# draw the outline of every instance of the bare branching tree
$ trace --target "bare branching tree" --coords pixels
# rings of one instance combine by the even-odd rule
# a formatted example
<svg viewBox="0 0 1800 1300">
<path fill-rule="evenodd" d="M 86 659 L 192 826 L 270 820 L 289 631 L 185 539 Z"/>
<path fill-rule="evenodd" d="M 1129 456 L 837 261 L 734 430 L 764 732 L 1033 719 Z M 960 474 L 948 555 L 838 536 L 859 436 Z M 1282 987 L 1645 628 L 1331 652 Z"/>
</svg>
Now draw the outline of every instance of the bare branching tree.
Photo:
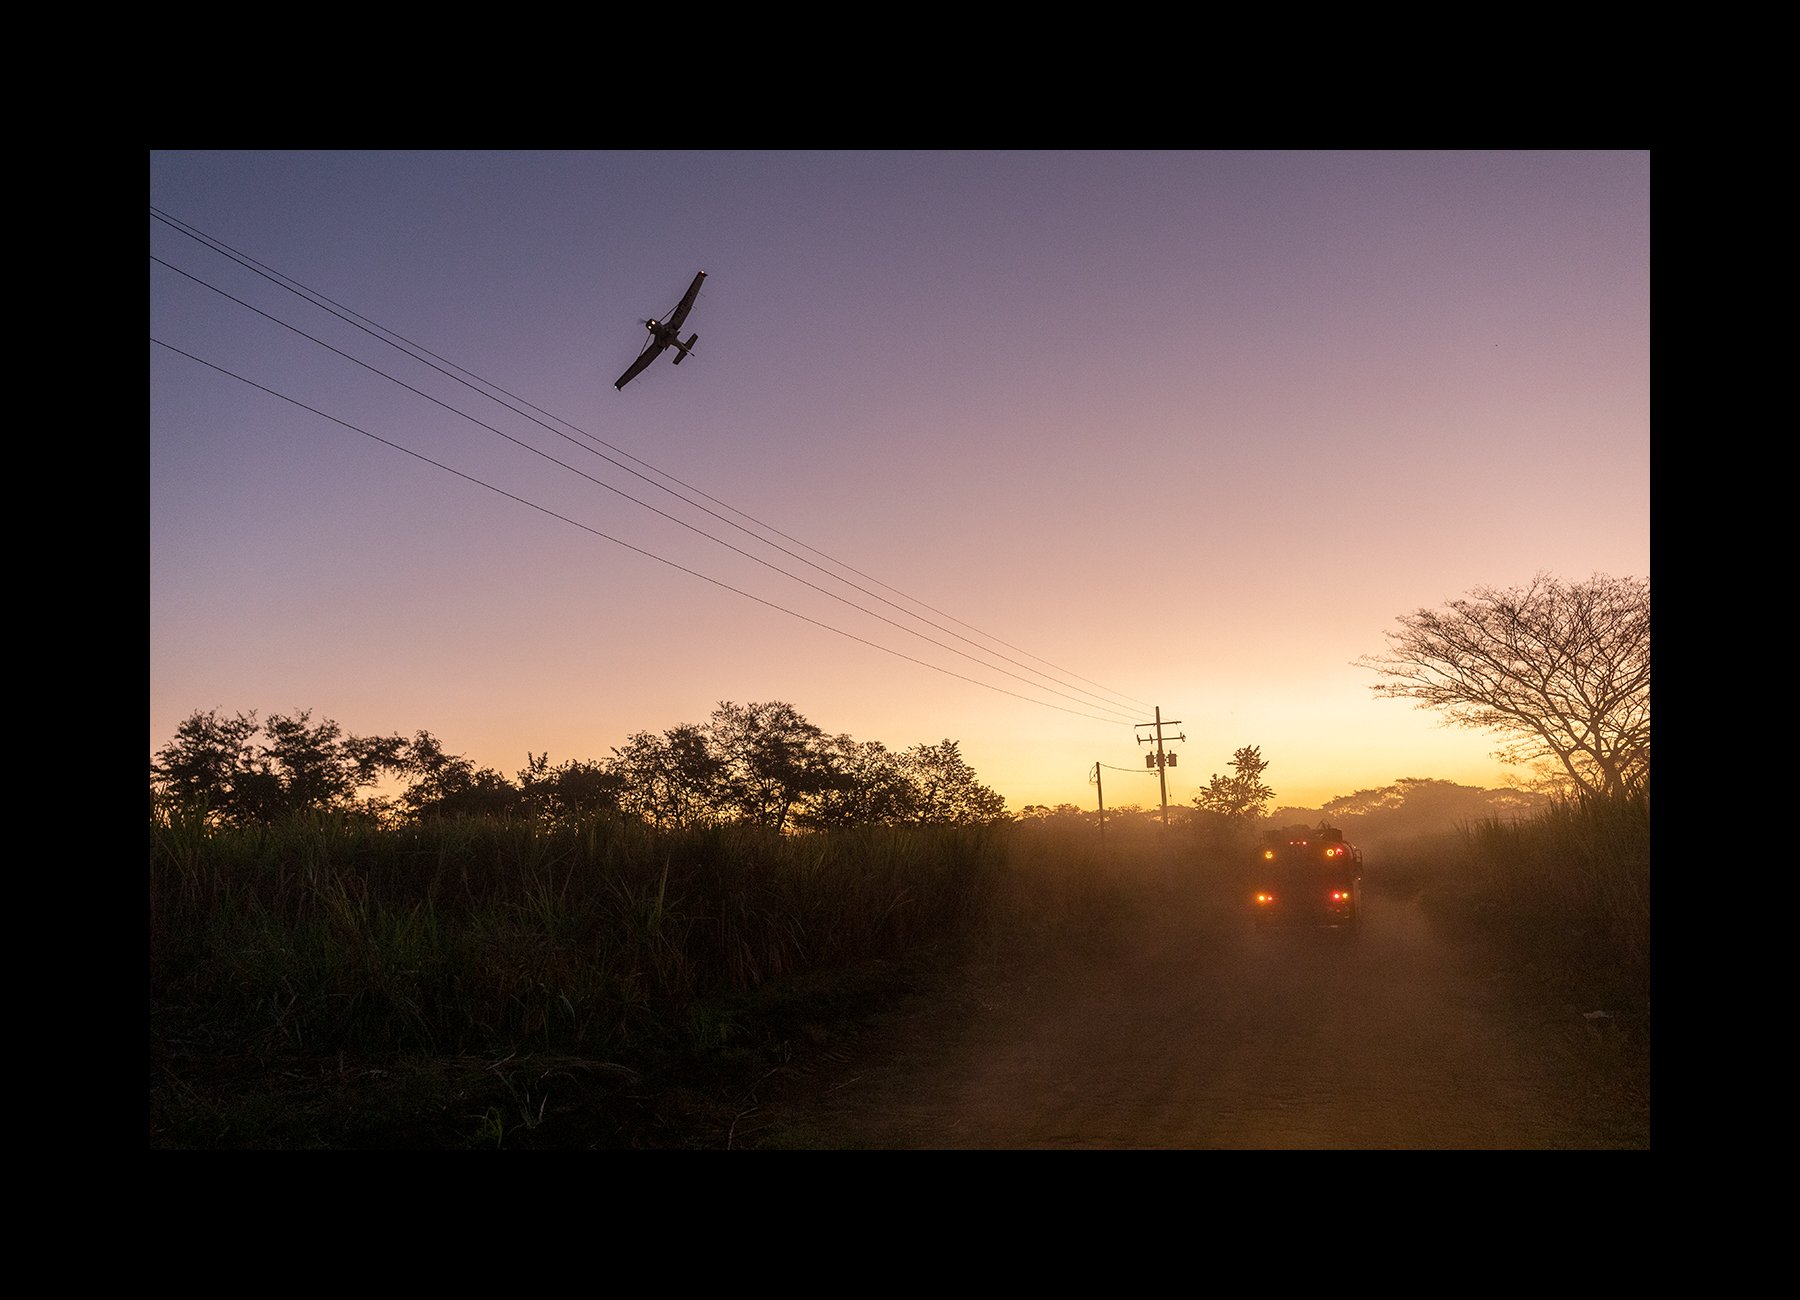
<svg viewBox="0 0 1800 1300">
<path fill-rule="evenodd" d="M 1526 588 L 1482 588 L 1438 611 L 1421 609 L 1400 619 L 1400 631 L 1387 633 L 1390 653 L 1355 661 L 1389 680 L 1372 688 L 1378 697 L 1414 699 L 1420 708 L 1443 710 L 1448 724 L 1494 732 L 1508 738 L 1494 757 L 1508 764 L 1551 764 L 1579 793 L 1615 797 L 1648 790 L 1650 764 L 1650 596 L 1648 580 L 1595 575 L 1584 582 L 1564 583 L 1541 572 Z"/>
</svg>

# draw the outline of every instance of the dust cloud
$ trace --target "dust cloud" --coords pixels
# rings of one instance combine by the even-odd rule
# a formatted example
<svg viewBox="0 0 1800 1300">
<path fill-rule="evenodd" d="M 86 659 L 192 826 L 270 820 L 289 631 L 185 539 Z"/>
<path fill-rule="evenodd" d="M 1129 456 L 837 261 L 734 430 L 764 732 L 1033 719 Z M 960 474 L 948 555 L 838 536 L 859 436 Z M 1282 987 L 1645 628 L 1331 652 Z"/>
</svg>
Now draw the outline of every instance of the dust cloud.
<svg viewBox="0 0 1800 1300">
<path fill-rule="evenodd" d="M 1360 930 L 1256 931 L 1246 916 L 1199 897 L 1149 916 L 1106 955 L 1053 970 L 999 972 L 952 1009 L 921 1012 L 858 1056 L 810 1104 L 776 1118 L 777 1144 L 859 1149 L 1566 1149 L 1637 1144 L 1597 1128 L 1563 1078 L 1553 1036 L 1504 996 L 1497 980 L 1436 935 L 1418 901 L 1375 894 Z"/>
</svg>

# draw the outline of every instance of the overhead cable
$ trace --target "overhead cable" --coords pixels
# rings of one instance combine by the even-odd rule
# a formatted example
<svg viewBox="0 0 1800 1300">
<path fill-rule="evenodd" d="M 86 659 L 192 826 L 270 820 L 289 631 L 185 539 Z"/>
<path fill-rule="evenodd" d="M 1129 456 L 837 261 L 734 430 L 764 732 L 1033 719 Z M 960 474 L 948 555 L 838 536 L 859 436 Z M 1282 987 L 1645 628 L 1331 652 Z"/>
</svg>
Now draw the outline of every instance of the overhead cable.
<svg viewBox="0 0 1800 1300">
<path fill-rule="evenodd" d="M 258 390 L 492 492 L 631 551 L 754 602 L 882 652 L 957 679 L 1034 704 L 1113 725 L 1113 719 L 1053 704 L 962 674 L 870 640 L 754 594 L 592 527 L 355 425 L 151 335 L 150 342 Z"/>
<path fill-rule="evenodd" d="M 254 313 L 363 368 L 541 458 L 729 550 L 862 613 L 991 670 L 1078 703 L 1085 702 L 987 662 L 878 613 L 737 546 L 591 475 L 368 363 L 197 278 L 153 256 L 152 261 L 200 283 Z M 1102 702 L 1099 707 L 1111 707 Z"/>
<path fill-rule="evenodd" d="M 1098 687 L 1107 694 L 1150 707 L 1145 703 L 1060 667 L 950 615 L 821 551 L 665 472 L 631 454 L 587 432 L 572 422 L 542 409 L 418 344 L 287 276 L 183 222 L 153 207 L 150 211 L 155 218 L 186 236 L 201 243 L 290 293 L 300 297 L 382 342 L 403 352 L 451 379 L 473 389 L 482 395 L 568 441 L 574 440 L 529 413 L 534 411 L 574 430 L 584 438 L 621 455 L 665 479 L 785 540 L 826 559 L 832 564 L 898 595 L 910 602 L 980 634 L 984 638 L 1044 664 L 1067 677 Z M 865 595 L 970 645 L 978 645 L 974 641 L 912 611 L 903 609 L 893 602 L 837 574 L 832 573 L 812 561 L 729 519 L 675 490 L 648 478 L 637 470 L 589 447 L 582 447 L 586 451 L 672 495 L 686 504 L 707 514 L 796 560 Z M 1103 708 L 1116 708 L 1115 702 L 1058 678 L 986 647 L 977 646 L 986 653 L 1065 686 L 1070 686 Z M 503 400 L 502 395 L 530 409 L 522 410 Z M 185 271 L 179 272 L 210 288 L 214 287 Z M 453 374 L 434 363 L 439 361 L 459 373 Z M 171 269 L 179 270 L 168 263 L 162 262 Z M 214 289 L 227 297 L 232 297 L 221 290 Z"/>
</svg>

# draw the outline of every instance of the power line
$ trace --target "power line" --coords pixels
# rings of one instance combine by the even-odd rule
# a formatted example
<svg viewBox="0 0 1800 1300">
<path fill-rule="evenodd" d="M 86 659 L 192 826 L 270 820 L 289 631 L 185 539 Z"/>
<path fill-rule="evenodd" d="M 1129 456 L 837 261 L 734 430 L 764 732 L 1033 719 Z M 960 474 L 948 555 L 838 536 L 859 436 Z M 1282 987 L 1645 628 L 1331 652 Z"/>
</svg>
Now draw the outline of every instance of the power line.
<svg viewBox="0 0 1800 1300">
<path fill-rule="evenodd" d="M 416 360 L 422 361 L 433 369 L 457 382 L 461 383 L 509 410 L 523 417 L 532 421 L 548 431 L 580 447 L 569 436 L 537 419 L 526 411 L 520 409 L 494 395 L 498 392 L 530 409 L 568 426 L 587 439 L 611 450 L 616 451 L 621 455 L 644 466 L 659 476 L 676 483 L 699 496 L 715 503 L 723 508 L 750 520 L 759 527 L 787 539 L 804 548 L 822 556 L 838 566 L 864 577 L 869 576 L 804 543 L 792 538 L 769 525 L 699 490 L 666 473 L 630 454 L 582 430 L 571 422 L 554 415 L 537 407 L 525 399 L 516 396 L 476 375 L 453 362 L 447 360 L 394 332 L 376 322 L 371 321 L 350 309 L 335 303 L 296 281 L 291 284 L 281 282 L 292 279 L 270 268 L 262 268 L 262 264 L 254 262 L 254 258 L 248 261 L 243 260 L 236 250 L 232 250 L 208 236 L 203 236 L 209 246 L 243 265 L 275 283 L 280 287 L 299 296 L 303 297 L 314 305 L 322 307 L 330 313 L 377 338 L 377 340 L 404 352 Z M 770 546 L 781 553 L 829 577 L 834 581 L 843 583 L 866 596 L 903 613 L 908 617 L 917 619 L 943 633 L 972 646 L 976 646 L 984 653 L 995 657 L 1047 679 L 1063 686 L 1072 686 L 1072 683 L 1065 682 L 1008 656 L 997 652 L 955 632 L 916 613 L 904 609 L 900 606 L 880 595 L 844 578 L 840 575 L 832 573 L 810 560 L 746 528 L 670 488 L 649 478 L 636 470 L 590 447 L 583 446 L 582 449 L 624 471 L 633 475 L 661 491 L 666 492 L 686 504 L 755 539 L 762 544 Z M 1104 698 L 1092 691 L 1088 691 L 1078 687 L 1072 687 L 1081 694 L 1089 697 L 1090 701 L 1102 708 L 1117 709 L 1118 707 L 1114 700 Z M 873 578 L 868 580 L 889 590 L 895 591 L 906 599 L 927 609 L 932 607 Z M 1022 650 L 1019 652 L 1046 664 L 1060 672 L 1083 681 L 1089 680 L 1072 673 L 1036 656 Z M 468 380 L 463 379 L 444 370 L 428 361 L 424 357 L 432 357 L 464 375 L 470 376 Z M 946 618 L 979 632 L 980 630 L 939 611 L 933 610 Z M 208 284 L 204 281 L 190 275 L 193 279 L 209 288 L 213 288 L 228 298 L 233 296 Z M 1016 649 L 998 638 L 983 632 L 984 637 L 1001 645 L 1008 645 L 1008 648 Z M 191 234 L 187 229 L 180 232 L 195 238 L 202 238 L 202 234 Z M 159 214 L 159 218 L 172 224 L 171 219 Z M 1076 697 L 1064 695 L 1064 698 L 1074 699 Z M 1114 691 L 1109 693 L 1115 695 L 1123 694 Z M 332 309 L 342 307 L 342 312 Z M 242 300 L 232 298 L 242 304 Z M 367 322 L 366 326 L 357 322 Z M 1132 699 L 1128 695 L 1121 698 Z M 391 334 L 392 338 L 382 337 Z M 1058 694 L 1063 694 L 1063 692 L 1052 692 Z M 492 392 L 484 391 L 491 388 Z M 1017 674 L 1007 674 L 1015 677 Z M 189 274 L 183 270 L 182 274 Z M 268 319 L 277 319 L 272 316 Z M 1089 682 L 1093 685 L 1100 684 Z"/>
<path fill-rule="evenodd" d="M 883 645 L 781 605 L 601 531 L 362 428 L 152 336 L 150 342 L 251 387 L 492 492 L 645 557 L 774 610 L 882 652 L 957 679 L 1040 706 L 1111 724 L 1112 719 L 1043 701 L 965 675 Z"/>
<path fill-rule="evenodd" d="M 818 549 L 796 539 L 766 523 L 696 488 L 617 447 L 583 430 L 576 424 L 542 409 L 473 373 L 465 368 L 435 354 L 397 333 L 361 315 L 302 284 L 298 281 L 254 259 L 190 225 L 159 210 L 152 206 L 150 210 L 155 218 L 186 236 L 208 247 L 274 284 L 286 291 L 301 297 L 313 305 L 322 309 L 388 345 L 402 351 L 456 382 L 461 383 L 519 415 L 530 420 L 560 437 L 572 442 L 567 435 L 537 419 L 526 411 L 521 410 L 495 395 L 497 393 L 520 403 L 531 411 L 535 411 L 572 429 L 588 440 L 617 453 L 636 463 L 643 466 L 659 477 L 668 480 L 740 517 L 748 520 L 759 528 L 771 533 L 826 559 L 831 563 L 841 568 L 900 596 L 910 602 L 977 633 L 988 640 L 1024 655 L 1051 668 L 1067 677 L 1098 687 L 1106 694 L 1139 704 L 1146 703 L 1112 689 L 1060 667 L 1048 660 L 1024 650 L 948 614 L 888 584 L 882 582 Z M 755 538 L 758 542 L 770 546 L 784 554 L 825 574 L 834 581 L 841 582 L 850 587 L 873 599 L 881 602 L 946 634 L 971 645 L 976 645 L 977 643 L 912 611 L 902 610 L 901 607 L 872 591 L 848 580 L 840 575 L 831 573 L 820 566 L 802 556 L 798 555 L 777 543 L 742 526 L 674 490 L 647 478 L 636 470 L 590 448 L 582 448 L 622 470 L 648 482 L 662 491 L 669 493 L 693 508 L 698 509 L 728 525 Z M 978 647 L 985 653 L 1005 661 L 1063 686 L 1069 686 L 1084 695 L 1100 707 L 1110 709 L 1118 709 L 1116 703 L 1092 692 L 1059 679 L 986 647 Z M 205 281 L 163 261 L 162 265 L 166 266 L 227 297 L 254 311 L 259 310 L 206 283 Z M 453 374 L 427 360 L 428 356 L 461 373 Z M 266 318 L 285 324 L 271 315 Z M 468 379 L 461 378 L 462 375 L 468 375 Z M 1064 694 L 1064 698 L 1075 698 Z M 299 334 L 303 331 L 294 330 Z M 1063 692 L 1052 692 L 1058 694 Z"/>
<path fill-rule="evenodd" d="M 1031 681 L 899 623 L 728 542 L 683 519 L 662 510 L 555 457 L 348 353 L 152 255 L 150 260 L 207 287 L 252 312 L 446 410 L 539 457 L 735 553 L 871 617 L 989 669 L 1077 703 L 1086 703 L 1073 696 Z M 1103 700 L 1098 707 L 1110 708 Z"/>
</svg>

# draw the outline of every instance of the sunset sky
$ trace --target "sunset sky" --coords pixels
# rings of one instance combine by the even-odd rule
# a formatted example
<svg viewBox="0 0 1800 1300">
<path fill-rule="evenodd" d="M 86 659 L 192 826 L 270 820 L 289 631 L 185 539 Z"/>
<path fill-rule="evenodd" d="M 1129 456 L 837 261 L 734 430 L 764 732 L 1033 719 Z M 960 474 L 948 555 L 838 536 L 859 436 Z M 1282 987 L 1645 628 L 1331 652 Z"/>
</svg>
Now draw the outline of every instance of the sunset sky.
<svg viewBox="0 0 1800 1300">
<path fill-rule="evenodd" d="M 196 710 L 311 713 L 361 735 L 431 731 L 448 750 L 513 777 L 532 754 L 601 760 L 634 733 L 704 722 L 719 702 L 787 701 L 822 730 L 899 749 L 949 738 L 1009 806 L 1096 802 L 1090 772 L 1103 763 L 1107 806 L 1158 802 L 1133 723 L 1178 720 L 1169 801 L 1183 804 L 1244 745 L 1260 745 L 1277 804 L 1307 806 L 1409 776 L 1503 786 L 1495 739 L 1370 691 L 1379 678 L 1352 661 L 1383 651 L 1400 615 L 1536 575 L 1650 577 L 1649 154 L 1642 152 L 716 152 L 168 152 L 149 155 L 150 751 Z M 678 369 L 665 356 L 621 392 L 612 386 L 700 269 L 708 276 L 686 328 L 700 343 Z"/>
</svg>

